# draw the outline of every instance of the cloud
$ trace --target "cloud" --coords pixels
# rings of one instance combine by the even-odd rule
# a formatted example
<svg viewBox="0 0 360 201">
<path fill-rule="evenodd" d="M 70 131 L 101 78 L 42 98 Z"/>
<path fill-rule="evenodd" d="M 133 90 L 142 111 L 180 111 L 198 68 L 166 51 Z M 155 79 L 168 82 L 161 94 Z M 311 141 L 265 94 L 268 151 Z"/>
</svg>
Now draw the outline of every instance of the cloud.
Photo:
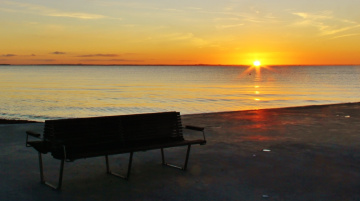
<svg viewBox="0 0 360 201">
<path fill-rule="evenodd" d="M 348 36 L 352 36 L 356 33 L 358 33 L 358 30 L 353 30 L 359 28 L 360 28 L 360 24 L 357 22 L 346 19 L 338 18 L 334 16 L 332 11 L 324 11 L 316 13 L 297 12 L 293 12 L 292 14 L 301 18 L 301 20 L 296 22 L 294 25 L 297 26 L 303 26 L 314 27 L 318 30 L 320 35 L 323 36 L 332 36 L 336 38 L 344 37 Z M 349 31 L 353 31 L 353 33 L 348 33 L 344 33 Z"/>
<path fill-rule="evenodd" d="M 244 26 L 244 24 L 242 23 L 240 24 L 235 24 L 221 25 L 217 25 L 216 28 L 219 29 L 225 29 L 239 27 Z"/>
<path fill-rule="evenodd" d="M 77 57 L 116 57 L 120 55 L 114 54 L 90 54 L 88 55 L 81 55 Z"/>
<path fill-rule="evenodd" d="M 5 57 L 13 57 L 18 55 L 12 54 L 5 54 L 0 56 Z"/>
<path fill-rule="evenodd" d="M 335 39 L 340 38 L 349 37 L 356 36 L 360 36 L 360 34 L 353 33 L 355 34 L 348 34 L 336 36 L 331 39 Z"/>
<path fill-rule="evenodd" d="M 2 2 L 7 5 L 13 7 L 5 9 L 3 7 L 2 10 L 10 12 L 18 12 L 34 14 L 47 16 L 56 17 L 62 17 L 73 18 L 90 20 L 95 19 L 105 19 L 103 18 L 121 20 L 121 18 L 116 18 L 99 14 L 88 13 L 78 12 L 67 12 L 61 11 L 51 8 L 34 4 L 15 2 L 7 1 Z"/>
<path fill-rule="evenodd" d="M 195 63 L 198 61 L 194 60 L 178 60 L 178 62 L 183 63 Z"/>
<path fill-rule="evenodd" d="M 52 54 L 60 55 L 63 54 L 67 54 L 64 52 L 56 51 L 51 53 Z"/>
<path fill-rule="evenodd" d="M 127 62 L 142 62 L 145 60 L 136 60 L 122 59 L 112 59 L 108 61 L 114 61 Z"/>
<path fill-rule="evenodd" d="M 238 29 L 242 27 L 246 27 L 255 25 L 256 26 L 268 26 L 272 24 L 277 24 L 281 23 L 282 20 L 272 13 L 267 11 L 260 11 L 256 9 L 252 9 L 249 11 L 235 12 L 235 10 L 231 9 L 226 9 L 226 11 L 218 12 L 203 11 L 205 12 L 203 13 L 210 14 L 217 17 L 213 18 L 215 28 L 220 30 L 227 29 Z"/>
<path fill-rule="evenodd" d="M 302 12 L 294 12 L 293 15 L 296 15 L 304 19 L 308 20 L 310 21 L 306 21 L 304 22 L 309 22 L 318 20 L 331 19 L 333 18 L 332 13 L 333 12 L 327 11 L 323 11 L 315 14 Z"/>
<path fill-rule="evenodd" d="M 196 46 L 201 47 L 209 44 L 209 42 L 201 38 L 197 37 L 192 33 L 191 32 L 187 33 L 179 32 L 174 32 L 176 33 L 171 33 L 159 35 L 153 38 L 156 40 L 168 41 L 177 42 L 185 42 L 190 43 Z"/>
<path fill-rule="evenodd" d="M 95 14 L 81 13 L 70 13 L 54 11 L 55 12 L 50 12 L 46 13 L 47 16 L 58 17 L 66 17 L 70 18 L 87 19 L 98 19 L 107 18 L 106 16 L 102 15 Z"/>
<path fill-rule="evenodd" d="M 109 62 L 115 62 L 113 61 L 120 62 L 144 62 L 144 60 L 139 60 L 123 59 L 112 59 L 108 60 L 92 59 L 83 59 L 85 60 L 81 60 L 79 61 L 86 62 L 99 62 L 97 61 L 106 62 L 104 63 Z"/>
<path fill-rule="evenodd" d="M 37 61 L 46 62 L 52 62 L 57 60 L 54 59 L 37 59 L 35 60 L 35 59 L 32 61 Z"/>
</svg>

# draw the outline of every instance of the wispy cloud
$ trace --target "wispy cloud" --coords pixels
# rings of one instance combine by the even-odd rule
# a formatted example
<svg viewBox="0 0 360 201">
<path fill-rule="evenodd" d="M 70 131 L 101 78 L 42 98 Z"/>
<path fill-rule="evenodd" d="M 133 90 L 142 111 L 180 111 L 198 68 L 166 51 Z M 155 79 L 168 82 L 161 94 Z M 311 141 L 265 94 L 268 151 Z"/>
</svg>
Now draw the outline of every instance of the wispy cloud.
<svg viewBox="0 0 360 201">
<path fill-rule="evenodd" d="M 270 12 L 265 12 L 258 10 L 255 9 L 248 11 L 237 12 L 232 9 L 228 9 L 230 10 L 219 12 L 215 12 L 203 11 L 206 12 L 204 13 L 211 14 L 218 17 L 213 19 L 215 25 L 217 29 L 225 29 L 238 28 L 244 26 L 253 25 L 266 26 L 271 24 L 275 24 L 280 22 L 280 19 Z"/>
<path fill-rule="evenodd" d="M 79 61 L 86 62 L 105 62 L 103 63 L 110 62 L 144 62 L 144 60 L 139 60 L 123 59 L 112 59 L 108 60 L 94 59 L 84 59 Z"/>
<path fill-rule="evenodd" d="M 57 60 L 53 59 L 32 59 L 32 61 L 41 62 L 53 62 Z"/>
<path fill-rule="evenodd" d="M 116 57 L 120 55 L 114 54 L 90 54 L 88 55 L 81 55 L 76 57 Z"/>
<path fill-rule="evenodd" d="M 12 54 L 4 54 L 0 56 L 5 57 L 13 57 L 18 55 Z"/>
<path fill-rule="evenodd" d="M 74 13 L 58 12 L 50 12 L 52 13 L 48 13 L 45 15 L 56 17 L 66 17 L 70 18 L 87 19 L 98 19 L 107 18 L 103 15 L 94 14 L 82 13 Z"/>
<path fill-rule="evenodd" d="M 201 47 L 205 45 L 209 44 L 209 42 L 201 38 L 194 35 L 194 34 L 190 32 L 186 33 L 180 32 L 173 32 L 175 33 L 160 34 L 149 39 L 152 40 L 159 40 L 169 42 L 184 42 L 192 44 L 196 46 Z"/>
<path fill-rule="evenodd" d="M 51 54 L 62 55 L 62 54 L 66 54 L 66 52 L 54 51 L 56 52 L 52 52 Z"/>
<path fill-rule="evenodd" d="M 223 29 L 234 28 L 243 26 L 246 24 L 230 24 L 228 25 L 219 25 L 215 27 L 219 29 Z"/>
<path fill-rule="evenodd" d="M 137 60 L 123 59 L 112 59 L 108 61 L 112 61 L 125 62 L 142 62 L 145 60 Z"/>
<path fill-rule="evenodd" d="M 171 40 L 175 41 L 182 40 L 188 40 L 193 38 L 195 36 L 191 33 L 169 33 L 171 34 L 162 35 L 163 38 L 167 40 Z"/>
<path fill-rule="evenodd" d="M 13 6 L 10 8 L 5 8 L 1 9 L 4 11 L 13 12 L 22 12 L 40 15 L 55 17 L 63 17 L 81 19 L 89 20 L 94 19 L 102 19 L 106 18 L 111 19 L 118 19 L 120 20 L 122 18 L 116 18 L 108 16 L 98 14 L 79 12 L 67 12 L 47 7 L 34 4 L 16 2 L 6 1 L 5 1 L 1 3 L 3 3 L 9 6 Z"/>
<path fill-rule="evenodd" d="M 37 55 L 33 54 L 27 55 L 23 55 L 9 54 L 2 54 L 4 55 L 0 55 L 2 57 L 9 57 L 22 56 L 29 56 L 34 57 Z"/>
<path fill-rule="evenodd" d="M 240 27 L 245 25 L 244 21 L 237 17 L 226 17 L 222 18 L 216 18 L 212 20 L 218 25 L 215 25 L 217 29 L 226 29 Z"/>
<path fill-rule="evenodd" d="M 355 21 L 335 17 L 332 11 L 323 11 L 321 12 L 316 13 L 298 12 L 293 12 L 292 14 L 301 18 L 301 20 L 296 22 L 295 25 L 298 26 L 305 26 L 314 27 L 318 30 L 320 35 L 323 36 L 332 36 L 335 38 L 350 36 L 354 35 L 356 33 L 344 33 L 349 31 L 356 32 L 360 31 L 355 29 L 360 28 L 360 23 Z"/>
<path fill-rule="evenodd" d="M 360 34 L 353 33 L 355 34 L 348 34 L 336 36 L 331 39 L 335 39 L 340 38 L 349 37 L 356 36 L 360 36 Z"/>
</svg>

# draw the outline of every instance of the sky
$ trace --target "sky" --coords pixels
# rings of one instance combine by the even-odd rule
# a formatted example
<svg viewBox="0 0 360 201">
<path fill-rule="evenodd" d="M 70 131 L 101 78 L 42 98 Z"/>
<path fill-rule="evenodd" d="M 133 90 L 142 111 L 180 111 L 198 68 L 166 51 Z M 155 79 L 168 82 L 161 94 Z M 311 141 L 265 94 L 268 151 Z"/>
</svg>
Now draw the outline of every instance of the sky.
<svg viewBox="0 0 360 201">
<path fill-rule="evenodd" d="M 5 64 L 153 64 L 188 65 L 194 64 L 251 65 L 256 59 L 263 65 L 327 65 L 360 64 L 360 0 L 206 0 L 134 0 L 130 1 L 118 0 L 63 0 L 59 1 L 39 0 L 0 0 L 0 63 Z"/>
</svg>

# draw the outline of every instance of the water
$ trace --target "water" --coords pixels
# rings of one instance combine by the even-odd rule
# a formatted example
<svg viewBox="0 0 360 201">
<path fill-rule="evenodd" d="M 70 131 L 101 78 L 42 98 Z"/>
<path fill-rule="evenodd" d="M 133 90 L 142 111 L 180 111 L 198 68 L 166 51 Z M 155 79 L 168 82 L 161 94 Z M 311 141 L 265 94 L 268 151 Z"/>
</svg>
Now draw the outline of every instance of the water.
<svg viewBox="0 0 360 201">
<path fill-rule="evenodd" d="M 98 116 L 167 111 L 179 111 L 184 114 L 242 110 L 337 103 L 360 102 L 360 66 L 310 66 L 272 67 L 262 68 L 258 71 L 246 67 L 212 66 L 0 66 L 0 118 L 35 120 L 40 121 L 57 118 Z"/>
</svg>

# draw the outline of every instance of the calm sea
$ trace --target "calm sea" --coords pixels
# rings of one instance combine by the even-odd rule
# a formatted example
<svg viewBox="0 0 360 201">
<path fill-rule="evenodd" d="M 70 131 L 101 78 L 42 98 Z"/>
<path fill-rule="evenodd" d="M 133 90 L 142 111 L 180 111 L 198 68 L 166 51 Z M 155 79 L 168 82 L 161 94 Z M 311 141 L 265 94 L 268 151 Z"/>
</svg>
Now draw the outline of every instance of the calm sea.
<svg viewBox="0 0 360 201">
<path fill-rule="evenodd" d="M 0 118 L 13 119 L 22 119 L 42 121 L 46 119 L 113 115 L 168 111 L 179 111 L 183 114 L 201 113 L 255 109 L 353 102 L 360 102 L 360 66 L 287 66 L 262 68 L 258 71 L 244 67 L 218 66 L 0 66 Z"/>
</svg>

